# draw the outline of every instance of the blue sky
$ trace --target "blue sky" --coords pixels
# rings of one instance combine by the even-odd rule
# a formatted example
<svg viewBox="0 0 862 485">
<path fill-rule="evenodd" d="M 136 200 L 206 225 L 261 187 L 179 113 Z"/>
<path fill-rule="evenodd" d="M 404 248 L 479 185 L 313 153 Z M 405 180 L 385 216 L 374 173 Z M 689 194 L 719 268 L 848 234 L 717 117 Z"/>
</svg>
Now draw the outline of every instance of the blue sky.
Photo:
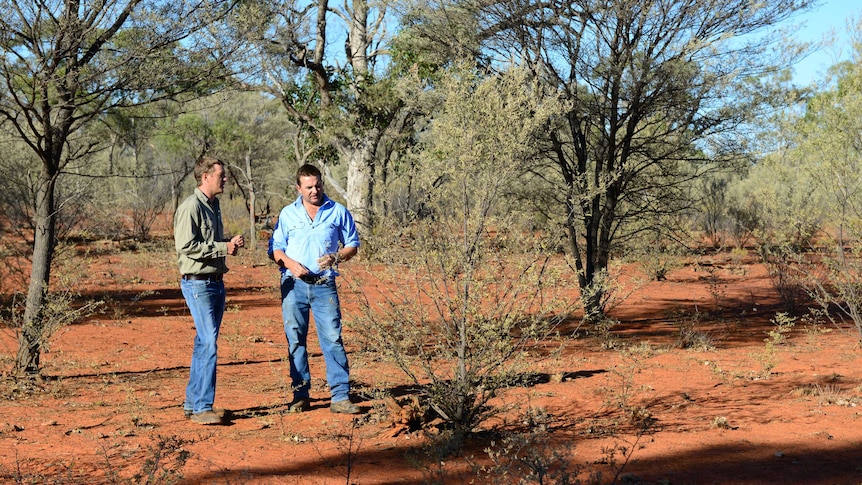
<svg viewBox="0 0 862 485">
<path fill-rule="evenodd" d="M 828 68 L 840 61 L 849 59 L 851 49 L 847 32 L 847 20 L 852 19 L 858 19 L 862 14 L 862 2 L 855 0 L 823 0 L 818 7 L 807 13 L 794 17 L 790 22 L 795 25 L 800 25 L 796 40 L 807 42 L 819 42 L 833 30 L 836 37 L 834 46 L 826 48 L 811 54 L 794 67 L 794 79 L 797 85 L 808 85 L 815 81 L 823 81 Z"/>
</svg>

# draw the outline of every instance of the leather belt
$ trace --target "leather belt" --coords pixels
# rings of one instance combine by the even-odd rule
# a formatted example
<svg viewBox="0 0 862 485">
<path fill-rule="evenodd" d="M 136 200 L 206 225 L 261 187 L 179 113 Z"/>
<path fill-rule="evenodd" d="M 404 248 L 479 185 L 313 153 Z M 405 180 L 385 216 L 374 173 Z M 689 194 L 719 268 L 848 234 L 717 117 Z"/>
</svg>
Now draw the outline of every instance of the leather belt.
<svg viewBox="0 0 862 485">
<path fill-rule="evenodd" d="M 202 280 L 213 281 L 222 281 L 224 275 L 220 274 L 186 274 L 182 275 L 182 280 L 189 280 L 198 281 Z"/>
<path fill-rule="evenodd" d="M 315 285 L 326 285 L 329 281 L 329 277 L 325 276 L 308 274 L 300 277 L 294 277 L 295 279 L 299 279 L 308 284 Z"/>
</svg>

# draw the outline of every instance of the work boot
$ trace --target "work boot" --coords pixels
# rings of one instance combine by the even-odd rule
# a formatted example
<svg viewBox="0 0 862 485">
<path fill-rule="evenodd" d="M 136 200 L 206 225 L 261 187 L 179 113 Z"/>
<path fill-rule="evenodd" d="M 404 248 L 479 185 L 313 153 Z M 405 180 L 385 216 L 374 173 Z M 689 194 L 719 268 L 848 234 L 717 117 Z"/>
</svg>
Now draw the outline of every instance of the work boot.
<svg viewBox="0 0 862 485">
<path fill-rule="evenodd" d="M 218 424 L 222 424 L 222 416 L 211 410 L 198 413 L 193 413 L 190 417 L 191 421 L 201 424 L 207 425 Z"/>
<path fill-rule="evenodd" d="M 310 408 L 309 400 L 306 398 L 297 398 L 289 405 L 288 409 L 288 413 L 301 413 L 309 410 Z"/>
<path fill-rule="evenodd" d="M 348 399 L 332 402 L 330 406 L 330 410 L 332 413 L 347 414 L 357 414 L 360 412 L 360 408 L 354 404 Z"/>
</svg>

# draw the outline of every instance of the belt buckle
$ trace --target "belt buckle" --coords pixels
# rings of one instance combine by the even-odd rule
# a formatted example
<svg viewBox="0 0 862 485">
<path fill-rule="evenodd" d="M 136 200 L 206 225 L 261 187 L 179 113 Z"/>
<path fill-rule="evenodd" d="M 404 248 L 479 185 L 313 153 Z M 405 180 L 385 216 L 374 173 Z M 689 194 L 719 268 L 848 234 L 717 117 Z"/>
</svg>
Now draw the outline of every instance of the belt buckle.
<svg viewBox="0 0 862 485">
<path fill-rule="evenodd" d="M 306 274 L 307 275 L 300 276 L 299 279 L 308 284 L 314 285 L 318 285 L 323 284 L 327 281 L 327 277 L 322 275 L 318 275 Z"/>
</svg>

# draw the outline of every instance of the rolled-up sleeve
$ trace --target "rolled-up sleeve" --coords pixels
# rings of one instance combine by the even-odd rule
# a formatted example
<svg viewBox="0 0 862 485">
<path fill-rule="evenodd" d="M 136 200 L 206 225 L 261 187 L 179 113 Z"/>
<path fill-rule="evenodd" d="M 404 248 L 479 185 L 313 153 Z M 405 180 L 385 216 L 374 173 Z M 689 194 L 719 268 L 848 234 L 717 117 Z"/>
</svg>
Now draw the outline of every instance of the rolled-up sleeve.
<svg viewBox="0 0 862 485">
<path fill-rule="evenodd" d="M 282 215 L 280 215 L 273 230 L 272 234 L 269 240 L 268 251 L 269 258 L 273 258 L 274 252 L 276 250 L 280 250 L 285 251 L 287 248 L 287 235 L 284 229 L 285 226 Z"/>
<path fill-rule="evenodd" d="M 341 238 L 342 244 L 346 247 L 354 247 L 358 248 L 360 245 L 360 238 L 353 218 L 350 212 L 344 209 L 343 214 L 344 220 L 341 226 Z"/>
</svg>

